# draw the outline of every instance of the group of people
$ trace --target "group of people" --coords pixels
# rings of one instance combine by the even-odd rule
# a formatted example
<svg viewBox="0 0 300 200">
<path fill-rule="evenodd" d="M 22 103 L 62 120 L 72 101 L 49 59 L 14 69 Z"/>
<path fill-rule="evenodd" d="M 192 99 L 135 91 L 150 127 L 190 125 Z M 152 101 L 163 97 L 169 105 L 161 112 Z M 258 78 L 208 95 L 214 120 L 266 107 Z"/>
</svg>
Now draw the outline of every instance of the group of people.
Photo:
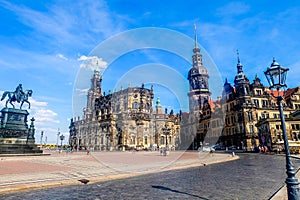
<svg viewBox="0 0 300 200">
<path fill-rule="evenodd" d="M 269 151 L 268 147 L 266 146 L 259 146 L 259 152 L 264 153 Z"/>
</svg>

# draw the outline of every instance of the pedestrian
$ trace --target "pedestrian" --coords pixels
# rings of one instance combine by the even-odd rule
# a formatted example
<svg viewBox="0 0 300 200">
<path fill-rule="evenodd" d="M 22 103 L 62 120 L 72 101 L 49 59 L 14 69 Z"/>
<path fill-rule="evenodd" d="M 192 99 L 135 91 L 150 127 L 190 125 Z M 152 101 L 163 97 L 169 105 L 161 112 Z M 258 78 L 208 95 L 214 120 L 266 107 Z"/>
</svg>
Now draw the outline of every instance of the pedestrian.
<svg viewBox="0 0 300 200">
<path fill-rule="evenodd" d="M 87 154 L 88 156 L 90 152 L 90 151 L 88 148 L 86 152 Z"/>
</svg>

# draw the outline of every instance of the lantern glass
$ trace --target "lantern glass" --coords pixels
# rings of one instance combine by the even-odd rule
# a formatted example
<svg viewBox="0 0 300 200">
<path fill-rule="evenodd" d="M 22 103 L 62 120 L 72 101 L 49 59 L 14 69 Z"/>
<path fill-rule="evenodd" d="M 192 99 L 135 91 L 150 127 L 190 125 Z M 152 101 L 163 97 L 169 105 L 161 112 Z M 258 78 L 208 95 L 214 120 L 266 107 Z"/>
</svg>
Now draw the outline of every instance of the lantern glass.
<svg viewBox="0 0 300 200">
<path fill-rule="evenodd" d="M 272 62 L 271 67 L 267 68 L 267 71 L 264 72 L 265 75 L 267 79 L 271 89 L 274 88 L 275 88 L 278 90 L 282 87 L 286 87 L 286 83 L 285 85 L 287 72 L 289 70 L 288 68 L 284 68 L 280 65 L 274 60 L 273 59 L 273 64 Z"/>
</svg>

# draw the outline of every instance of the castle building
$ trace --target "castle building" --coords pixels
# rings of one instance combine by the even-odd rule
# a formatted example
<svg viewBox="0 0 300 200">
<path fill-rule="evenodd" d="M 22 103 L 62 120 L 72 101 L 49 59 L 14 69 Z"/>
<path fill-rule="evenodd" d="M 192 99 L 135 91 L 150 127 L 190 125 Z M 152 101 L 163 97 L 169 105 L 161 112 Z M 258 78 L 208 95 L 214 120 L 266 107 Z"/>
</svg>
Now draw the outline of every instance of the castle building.
<svg viewBox="0 0 300 200">
<path fill-rule="evenodd" d="M 287 135 L 289 142 L 290 149 L 292 153 L 299 153 L 300 149 L 300 118 L 299 114 L 300 110 L 300 87 L 296 87 L 287 90 L 285 94 L 281 94 L 284 96 L 284 113 L 286 129 Z M 283 150 L 284 146 L 283 134 L 281 128 L 281 122 L 279 112 L 275 112 L 271 110 L 272 111 L 262 113 L 260 118 L 256 125 L 261 145 L 270 147 L 274 150 Z M 272 117 L 266 117 L 270 115 Z"/>
<path fill-rule="evenodd" d="M 271 150 L 278 147 L 283 148 L 283 139 L 282 132 L 280 128 L 280 122 L 276 96 L 280 95 L 285 97 L 283 103 L 287 127 L 288 137 L 290 141 L 290 145 L 293 149 L 298 151 L 300 148 L 300 91 L 299 87 L 288 89 L 285 93 L 271 90 L 267 87 L 263 85 L 257 75 L 251 83 L 243 70 L 243 66 L 240 60 L 239 54 L 237 51 L 237 71 L 234 80 L 233 87 L 226 78 L 224 85 L 222 97 L 215 100 L 211 100 L 208 84 L 209 77 L 207 69 L 202 64 L 202 56 L 197 44 L 197 37 L 195 31 L 195 46 L 192 58 L 193 64 L 188 74 L 190 89 L 188 93 L 189 103 L 189 113 L 183 113 L 180 130 L 181 146 L 184 149 L 189 149 L 193 150 L 201 148 L 204 145 L 213 145 L 217 143 L 221 147 L 225 147 L 242 149 L 250 151 L 256 149 L 261 146 L 266 146 Z M 279 65 L 274 58 L 271 66 Z"/>
<path fill-rule="evenodd" d="M 290 145 L 295 147 L 300 145 L 299 141 L 299 136 L 296 132 L 300 130 L 299 127 L 300 120 L 296 118 L 292 118 L 292 114 L 299 109 L 300 95 L 298 88 L 288 89 L 286 93 L 274 91 L 263 85 L 257 75 L 255 77 L 251 84 L 249 80 L 243 71 L 243 67 L 238 54 L 237 73 L 234 80 L 234 87 L 226 80 L 224 84 L 223 95 L 221 101 L 214 101 L 214 106 L 222 106 L 222 109 L 225 114 L 224 123 L 218 142 L 221 146 L 242 149 L 250 151 L 260 146 L 268 146 L 270 150 L 281 145 L 283 149 L 283 139 L 282 132 L 280 128 L 280 117 L 278 109 L 276 97 L 280 95 L 285 97 L 283 102 L 284 110 L 284 115 L 286 119 L 288 137 L 290 141 Z M 272 65 L 279 65 L 274 58 Z"/>
<path fill-rule="evenodd" d="M 179 134 L 180 118 L 179 114 L 174 114 L 172 109 L 168 114 L 166 109 L 163 114 L 159 98 L 157 99 L 154 112 L 152 103 L 154 96 L 153 86 L 149 89 L 145 87 L 143 83 L 141 87 L 129 87 L 113 93 L 109 92 L 109 94 L 102 93 L 101 85 L 102 81 L 102 77 L 99 72 L 95 69 L 91 82 L 91 87 L 88 91 L 87 98 L 87 105 L 84 111 L 82 119 L 75 118 L 71 120 L 70 129 L 70 134 L 69 143 L 72 149 L 113 150 L 142 149 L 155 149 L 158 147 L 168 147 L 173 150 L 178 146 Z"/>
</svg>

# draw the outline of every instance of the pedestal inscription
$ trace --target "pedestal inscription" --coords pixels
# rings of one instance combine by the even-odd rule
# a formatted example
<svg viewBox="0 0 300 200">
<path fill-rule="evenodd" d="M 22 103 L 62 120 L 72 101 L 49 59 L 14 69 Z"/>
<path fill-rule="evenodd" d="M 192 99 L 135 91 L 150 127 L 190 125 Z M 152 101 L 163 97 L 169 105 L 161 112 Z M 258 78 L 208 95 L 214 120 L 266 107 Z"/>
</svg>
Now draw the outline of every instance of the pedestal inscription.
<svg viewBox="0 0 300 200">
<path fill-rule="evenodd" d="M 23 110 L 5 110 L 2 113 L 4 117 L 1 118 L 0 139 L 0 154 L 35 154 L 35 155 L 43 153 L 37 146 L 35 143 L 34 132 L 35 134 L 34 122 L 34 118 L 31 119 L 31 123 L 29 129 L 26 122 L 27 118 L 28 112 Z M 23 130 L 25 126 L 26 130 Z"/>
<path fill-rule="evenodd" d="M 0 138 L 27 138 L 28 134 L 28 132 L 27 117 L 29 113 L 25 110 L 16 109 L 12 108 L 3 108 L 1 111 L 1 119 L 0 134 Z"/>
</svg>

